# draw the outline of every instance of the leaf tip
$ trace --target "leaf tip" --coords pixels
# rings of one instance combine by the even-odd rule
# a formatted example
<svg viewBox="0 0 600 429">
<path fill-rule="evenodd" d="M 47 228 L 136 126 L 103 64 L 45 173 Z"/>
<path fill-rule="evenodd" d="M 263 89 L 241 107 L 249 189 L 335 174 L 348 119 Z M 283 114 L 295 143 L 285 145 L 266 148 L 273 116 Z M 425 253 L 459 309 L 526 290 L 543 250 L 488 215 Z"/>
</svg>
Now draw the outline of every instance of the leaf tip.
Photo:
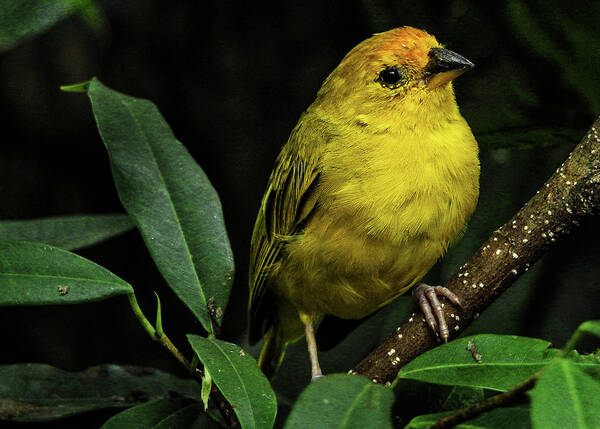
<svg viewBox="0 0 600 429">
<path fill-rule="evenodd" d="M 65 92 L 83 93 L 87 93 L 88 90 L 91 82 L 91 80 L 87 81 L 68 85 L 61 85 L 59 89 Z"/>
</svg>

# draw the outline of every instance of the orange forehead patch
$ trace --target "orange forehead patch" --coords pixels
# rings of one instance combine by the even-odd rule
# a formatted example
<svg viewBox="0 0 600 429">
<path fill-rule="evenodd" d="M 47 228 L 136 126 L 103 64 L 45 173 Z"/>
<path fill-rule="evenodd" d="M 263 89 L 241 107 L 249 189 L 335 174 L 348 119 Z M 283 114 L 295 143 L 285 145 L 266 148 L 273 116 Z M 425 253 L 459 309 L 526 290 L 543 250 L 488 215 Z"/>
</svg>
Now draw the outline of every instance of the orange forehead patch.
<svg viewBox="0 0 600 429">
<path fill-rule="evenodd" d="M 422 30 L 411 27 L 401 27 L 381 33 L 378 33 L 364 42 L 371 51 L 371 55 L 379 58 L 385 62 L 394 60 L 420 66 L 425 66 L 428 61 L 428 53 L 432 47 L 440 46 L 435 37 Z"/>
</svg>

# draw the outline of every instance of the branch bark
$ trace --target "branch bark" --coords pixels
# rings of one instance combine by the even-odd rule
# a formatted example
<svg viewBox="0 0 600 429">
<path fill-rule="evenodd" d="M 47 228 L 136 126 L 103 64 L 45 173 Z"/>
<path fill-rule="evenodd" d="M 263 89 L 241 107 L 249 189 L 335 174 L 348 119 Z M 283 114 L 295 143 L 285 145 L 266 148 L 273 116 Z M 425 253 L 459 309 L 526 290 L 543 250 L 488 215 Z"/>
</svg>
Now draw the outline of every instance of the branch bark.
<svg viewBox="0 0 600 429">
<path fill-rule="evenodd" d="M 507 288 L 511 285 L 545 253 L 552 248 L 584 218 L 600 213 L 600 117 L 598 117 L 586 135 L 552 176 L 512 219 L 492 233 L 490 237 L 445 285 L 460 297 L 464 307 L 461 311 L 446 300 L 443 305 L 450 332 L 450 338 L 455 337 L 464 329 Z M 353 369 L 351 373 L 364 375 L 378 384 L 392 382 L 400 368 L 422 353 L 438 345 L 437 339 L 425 322 L 423 313 L 416 313 L 410 320 L 402 325 Z"/>
</svg>

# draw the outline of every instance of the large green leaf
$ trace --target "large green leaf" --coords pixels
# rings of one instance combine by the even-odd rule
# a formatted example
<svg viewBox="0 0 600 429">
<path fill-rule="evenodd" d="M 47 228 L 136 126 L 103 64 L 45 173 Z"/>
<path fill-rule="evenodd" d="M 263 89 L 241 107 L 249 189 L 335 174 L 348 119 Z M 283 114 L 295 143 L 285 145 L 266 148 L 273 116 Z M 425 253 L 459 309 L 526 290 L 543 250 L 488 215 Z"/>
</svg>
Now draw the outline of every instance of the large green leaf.
<svg viewBox="0 0 600 429">
<path fill-rule="evenodd" d="M 332 374 L 310 384 L 301 394 L 295 404 L 285 424 L 285 429 L 312 428 L 337 428 L 341 429 L 358 428 L 376 428 L 380 429 L 393 428 L 392 417 L 392 408 L 394 401 L 394 395 L 391 389 L 373 383 L 364 377 L 341 374 Z"/>
<path fill-rule="evenodd" d="M 152 102 L 118 93 L 101 84 L 96 78 L 90 82 L 88 92 L 100 134 L 108 151 L 114 179 L 122 204 L 135 221 L 158 268 L 172 289 L 201 322 L 205 329 L 212 332 L 211 318 L 208 307 L 212 308 L 214 317 L 220 318 L 227 303 L 233 276 L 233 258 L 224 223 L 220 201 L 216 192 L 205 174 L 181 143 L 177 141 L 171 130 Z"/>
<path fill-rule="evenodd" d="M 529 415 L 529 410 L 526 408 L 497 408 L 489 412 L 456 426 L 457 429 L 529 429 L 531 426 Z M 419 416 L 411 420 L 405 429 L 424 429 L 429 427 L 440 419 L 449 415 L 453 414 L 453 412 L 438 413 Z"/>
<path fill-rule="evenodd" d="M 458 339 L 438 347 L 423 354 L 400 369 L 397 380 L 410 379 L 445 385 L 468 386 L 504 391 L 509 389 L 542 369 L 561 353 L 558 349 L 548 349 L 550 343 L 544 340 L 532 338 L 504 335 L 482 334 Z M 576 353 L 570 353 L 569 358 L 581 370 L 597 371 L 600 365 L 595 356 L 581 356 Z M 473 356 L 472 351 L 473 347 L 480 356 L 480 363 Z"/>
<path fill-rule="evenodd" d="M 175 393 L 180 396 L 200 397 L 200 385 L 192 380 L 186 380 L 152 368 L 129 366 L 106 365 L 96 366 L 80 372 L 67 372 L 45 364 L 17 364 L 0 366 L 0 419 L 18 421 L 47 421 L 94 410 L 110 408 L 124 408 L 151 400 L 169 397 Z"/>
<path fill-rule="evenodd" d="M 0 239 L 0 305 L 10 306 L 19 305 L 69 304 L 95 301 L 133 292 L 130 285 L 104 268 L 78 255 L 46 244 Z"/>
<path fill-rule="evenodd" d="M 581 371 L 574 363 L 564 359 L 555 359 L 542 373 L 535 386 L 529 393 L 531 397 L 531 411 L 533 427 L 537 429 L 561 429 L 565 428 L 582 429 L 600 428 L 600 383 Z"/>
<path fill-rule="evenodd" d="M 550 359 L 558 354 L 558 350 L 548 348 L 551 343 L 538 339 L 514 336 L 482 334 L 458 339 L 429 351 L 418 357 L 402 368 L 398 374 L 398 380 L 405 378 L 440 384 L 478 387 L 502 391 L 507 390 L 535 373 L 549 363 Z M 471 340 L 481 358 L 481 362 L 477 362 L 467 347 Z"/>
<path fill-rule="evenodd" d="M 64 216 L 31 220 L 8 220 L 0 221 L 0 238 L 5 238 L 45 243 L 68 250 L 73 250 L 93 245 L 129 230 L 135 226 L 127 214 L 106 214 L 104 215 L 82 215 Z"/>
<path fill-rule="evenodd" d="M 73 0 L 2 0 L 0 14 L 0 53 L 8 50 L 15 46 L 24 39 L 30 38 L 48 29 L 53 25 L 76 11 L 80 2 Z"/>
<path fill-rule="evenodd" d="M 186 399 L 179 398 L 177 399 L 159 399 L 130 408 L 114 416 L 105 423 L 101 429 L 171 429 L 215 428 L 220 427 L 203 412 L 202 405 L 197 402 Z"/>
<path fill-rule="evenodd" d="M 199 359 L 209 372 L 213 381 L 233 408 L 243 428 L 252 429 L 270 429 L 274 423 L 277 407 L 275 395 L 268 381 L 259 368 L 254 358 L 243 350 L 237 345 L 214 339 L 201 337 L 196 335 L 188 335 L 188 339 Z"/>
</svg>

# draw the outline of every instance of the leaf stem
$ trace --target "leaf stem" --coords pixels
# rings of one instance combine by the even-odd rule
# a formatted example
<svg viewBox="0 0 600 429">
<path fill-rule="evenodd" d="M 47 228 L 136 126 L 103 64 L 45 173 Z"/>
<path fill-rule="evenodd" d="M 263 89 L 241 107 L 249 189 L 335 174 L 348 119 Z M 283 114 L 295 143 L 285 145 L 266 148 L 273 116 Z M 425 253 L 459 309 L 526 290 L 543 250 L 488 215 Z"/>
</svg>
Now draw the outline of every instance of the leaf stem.
<svg viewBox="0 0 600 429">
<path fill-rule="evenodd" d="M 134 293 L 130 293 L 128 296 L 131 308 L 143 327 L 148 333 L 152 339 L 158 342 L 174 356 L 180 364 L 186 371 L 190 371 L 191 365 L 179 350 L 175 346 L 162 330 L 162 321 L 156 324 L 158 325 L 160 330 L 155 329 L 145 316 L 140 308 Z"/>
<path fill-rule="evenodd" d="M 578 328 L 577 328 L 569 339 L 564 347 L 561 351 L 561 357 L 566 357 L 570 351 L 574 349 L 584 336 L 584 332 L 583 332 Z"/>
<path fill-rule="evenodd" d="M 152 338 L 153 340 L 157 340 L 156 331 L 153 326 L 148 320 L 143 313 L 138 303 L 134 293 L 132 292 L 127 295 L 132 310 L 134 314 L 142 326 L 146 331 Z"/>
</svg>

